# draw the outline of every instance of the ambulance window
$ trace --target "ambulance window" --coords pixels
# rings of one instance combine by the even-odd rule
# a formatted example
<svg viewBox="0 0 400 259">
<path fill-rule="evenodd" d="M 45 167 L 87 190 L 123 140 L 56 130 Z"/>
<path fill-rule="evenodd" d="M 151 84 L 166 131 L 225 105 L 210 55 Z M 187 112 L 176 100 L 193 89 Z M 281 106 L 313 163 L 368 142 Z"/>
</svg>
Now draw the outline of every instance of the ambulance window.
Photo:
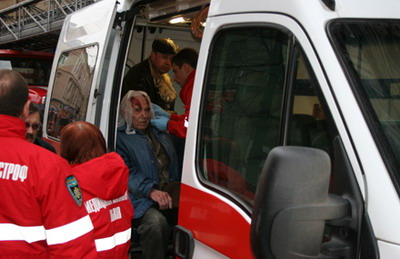
<svg viewBox="0 0 400 259">
<path fill-rule="evenodd" d="M 397 182 L 396 187 L 400 184 L 400 83 L 400 22 L 397 20 L 386 19 L 380 20 L 370 20 L 366 21 L 361 19 L 343 20 L 338 19 L 329 24 L 329 33 L 337 55 L 343 64 L 343 68 L 349 77 L 352 89 L 368 124 L 372 134 L 390 173 L 393 180 Z"/>
<path fill-rule="evenodd" d="M 296 47 L 293 50 L 291 81 L 290 94 L 288 104 L 288 108 L 289 112 L 287 118 L 287 132 L 285 135 L 285 144 L 288 145 L 303 146 L 312 147 L 324 150 L 330 154 L 332 153 L 332 148 L 331 144 L 332 138 L 335 134 L 332 129 L 336 127 L 328 125 L 323 107 L 317 92 L 319 88 L 318 82 L 315 79 L 312 72 L 309 68 L 302 52 Z"/>
<path fill-rule="evenodd" d="M 85 120 L 86 116 L 89 97 L 93 76 L 95 60 L 97 58 L 98 48 L 96 45 L 86 47 L 62 53 L 59 58 L 56 70 L 53 88 L 50 98 L 50 104 L 48 114 L 47 128 L 46 130 L 49 137 L 59 139 L 62 128 L 72 121 Z"/>
<path fill-rule="evenodd" d="M 319 85 L 301 48 L 291 34 L 277 28 L 259 27 L 231 28 L 220 32 L 216 37 L 210 49 L 210 57 L 203 95 L 201 113 L 198 158 L 201 178 L 205 184 L 224 193 L 233 194 L 252 205 L 259 177 L 268 154 L 275 147 L 281 145 L 292 145 L 318 148 L 332 154 L 332 140 L 337 134 L 336 127 L 327 122 L 330 115 L 321 96 Z"/>
<path fill-rule="evenodd" d="M 199 161 L 200 174 L 205 183 L 232 192 L 247 201 L 252 202 L 257 184 L 259 174 L 269 151 L 279 144 L 282 101 L 284 92 L 285 72 L 287 68 L 288 48 L 290 41 L 289 35 L 275 28 L 257 27 L 233 28 L 221 31 L 215 39 L 210 51 L 210 57 L 202 106 Z"/>
</svg>

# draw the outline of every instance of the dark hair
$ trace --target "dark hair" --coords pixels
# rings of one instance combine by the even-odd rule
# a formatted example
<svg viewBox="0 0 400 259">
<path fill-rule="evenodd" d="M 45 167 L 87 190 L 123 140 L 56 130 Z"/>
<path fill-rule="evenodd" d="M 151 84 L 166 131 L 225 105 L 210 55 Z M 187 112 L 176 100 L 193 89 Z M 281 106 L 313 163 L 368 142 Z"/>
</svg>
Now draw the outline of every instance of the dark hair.
<svg viewBox="0 0 400 259">
<path fill-rule="evenodd" d="M 90 123 L 82 121 L 76 121 L 78 122 L 73 122 L 64 127 L 61 132 L 60 139 L 60 155 L 64 158 L 71 164 L 80 164 L 88 161 L 94 158 L 101 156 L 106 153 L 106 143 L 104 138 L 100 130 L 94 125 Z"/>
<path fill-rule="evenodd" d="M 197 65 L 198 58 L 198 54 L 197 51 L 191 48 L 183 48 L 185 49 L 181 49 L 172 59 L 172 63 L 180 67 L 185 63 L 190 65 L 193 69 L 196 69 Z"/>
<path fill-rule="evenodd" d="M 156 52 L 164 54 L 170 54 L 174 55 L 176 54 L 178 50 L 178 46 L 176 45 L 174 41 L 169 38 L 158 38 L 160 39 L 155 39 L 152 44 L 152 49 L 155 53 Z"/>
<path fill-rule="evenodd" d="M 29 115 L 30 115 L 37 112 L 39 115 L 39 119 L 41 124 L 43 123 L 43 111 L 40 105 L 32 102 L 30 102 L 29 107 Z M 41 138 L 43 134 L 42 124 L 41 126 L 40 124 L 39 130 L 38 128 L 37 136 Z"/>
<path fill-rule="evenodd" d="M 35 113 L 38 112 L 40 113 L 40 110 L 38 105 L 32 102 L 31 102 L 29 106 L 29 114 Z"/>
<path fill-rule="evenodd" d="M 0 114 L 8 115 L 10 116 L 19 117 L 23 111 L 24 106 L 28 99 L 29 93 L 27 83 L 20 73 L 12 70 L 0 69 Z"/>
</svg>

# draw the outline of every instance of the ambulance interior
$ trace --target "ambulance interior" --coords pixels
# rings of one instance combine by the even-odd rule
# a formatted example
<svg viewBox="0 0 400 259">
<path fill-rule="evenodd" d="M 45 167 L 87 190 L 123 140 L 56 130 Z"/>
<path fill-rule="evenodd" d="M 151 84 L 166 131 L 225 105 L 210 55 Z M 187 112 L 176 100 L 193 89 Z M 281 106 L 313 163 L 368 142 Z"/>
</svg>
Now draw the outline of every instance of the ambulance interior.
<svg viewBox="0 0 400 259">
<path fill-rule="evenodd" d="M 152 3 L 140 14 L 135 17 L 134 24 L 129 45 L 124 72 L 126 74 L 132 66 L 139 63 L 143 60 L 149 57 L 153 40 L 157 38 L 170 38 L 177 44 L 179 48 L 192 48 L 199 51 L 201 42 L 201 39 L 204 28 L 208 10 L 208 0 L 201 1 L 189 1 L 189 12 L 183 3 L 179 4 L 174 1 L 162 1 L 162 3 Z M 178 114 L 184 113 L 183 105 L 179 97 L 175 101 L 175 109 Z M 173 82 L 173 84 L 178 94 L 180 90 L 180 86 Z M 169 73 L 171 80 L 173 77 L 173 73 L 171 69 Z"/>
</svg>

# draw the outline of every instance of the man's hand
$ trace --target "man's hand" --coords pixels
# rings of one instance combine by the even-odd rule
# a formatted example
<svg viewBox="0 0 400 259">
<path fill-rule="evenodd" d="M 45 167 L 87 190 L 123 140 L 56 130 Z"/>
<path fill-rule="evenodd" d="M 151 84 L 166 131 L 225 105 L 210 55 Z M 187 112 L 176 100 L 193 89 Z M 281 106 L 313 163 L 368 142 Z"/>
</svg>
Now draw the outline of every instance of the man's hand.
<svg viewBox="0 0 400 259">
<path fill-rule="evenodd" d="M 167 208 L 171 209 L 172 207 L 172 199 L 168 193 L 158 190 L 154 189 L 150 194 L 150 197 L 151 199 L 159 204 L 160 210 L 169 209 Z"/>
</svg>

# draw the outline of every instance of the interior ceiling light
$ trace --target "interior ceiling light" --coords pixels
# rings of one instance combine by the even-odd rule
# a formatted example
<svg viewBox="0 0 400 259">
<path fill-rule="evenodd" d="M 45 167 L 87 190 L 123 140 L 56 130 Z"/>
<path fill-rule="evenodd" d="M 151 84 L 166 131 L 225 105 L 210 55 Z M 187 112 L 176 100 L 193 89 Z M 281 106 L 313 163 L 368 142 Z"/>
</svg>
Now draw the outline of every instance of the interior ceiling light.
<svg viewBox="0 0 400 259">
<path fill-rule="evenodd" d="M 169 22 L 171 24 L 175 24 L 188 22 L 182 17 L 174 17 L 176 18 L 172 18 Z"/>
</svg>

